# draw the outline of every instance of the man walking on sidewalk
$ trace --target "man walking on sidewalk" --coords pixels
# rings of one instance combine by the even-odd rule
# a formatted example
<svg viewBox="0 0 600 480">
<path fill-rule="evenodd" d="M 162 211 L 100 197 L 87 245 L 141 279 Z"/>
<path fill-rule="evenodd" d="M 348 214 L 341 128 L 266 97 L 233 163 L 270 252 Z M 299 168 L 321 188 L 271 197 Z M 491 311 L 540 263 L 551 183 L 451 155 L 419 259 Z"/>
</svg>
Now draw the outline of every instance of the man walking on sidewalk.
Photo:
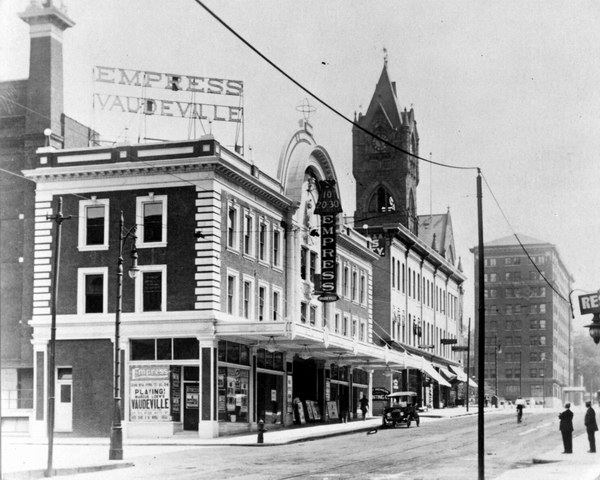
<svg viewBox="0 0 600 480">
<path fill-rule="evenodd" d="M 596 420 L 595 411 L 592 407 L 590 401 L 586 401 L 586 407 L 588 407 L 585 415 L 584 422 L 587 431 L 590 448 L 589 453 L 596 453 L 595 436 L 595 432 L 598 431 L 598 428 Z"/>
<path fill-rule="evenodd" d="M 561 431 L 564 449 L 562 453 L 567 454 L 572 454 L 572 439 L 573 425 L 572 421 L 573 417 L 573 414 L 570 410 L 571 403 L 565 403 L 565 410 L 561 413 L 559 415 L 560 422 L 559 427 L 560 431 Z"/>
</svg>

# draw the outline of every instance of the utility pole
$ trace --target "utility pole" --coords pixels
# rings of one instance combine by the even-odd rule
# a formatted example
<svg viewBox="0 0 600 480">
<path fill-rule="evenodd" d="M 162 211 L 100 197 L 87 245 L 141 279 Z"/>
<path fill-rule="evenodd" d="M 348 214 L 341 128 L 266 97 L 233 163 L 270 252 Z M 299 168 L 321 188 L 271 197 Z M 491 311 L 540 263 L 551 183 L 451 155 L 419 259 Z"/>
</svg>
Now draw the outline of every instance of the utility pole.
<svg viewBox="0 0 600 480">
<path fill-rule="evenodd" d="M 49 346 L 47 380 L 48 389 L 47 408 L 47 424 L 48 446 L 47 467 L 45 473 L 46 478 L 52 476 L 53 466 L 53 451 L 55 408 L 55 355 L 56 333 L 56 310 L 59 273 L 61 240 L 61 231 L 62 221 L 72 218 L 71 216 L 63 217 L 62 212 L 62 208 L 63 204 L 62 197 L 58 198 L 58 212 L 54 215 L 46 215 L 46 220 L 53 220 L 56 224 L 54 243 L 52 284 L 51 295 L 51 333 Z"/>
<path fill-rule="evenodd" d="M 478 294 L 479 307 L 478 324 L 478 382 L 479 386 L 478 391 L 478 476 L 479 480 L 484 480 L 484 392 L 485 378 L 484 371 L 485 365 L 484 361 L 485 341 L 485 304 L 484 289 L 485 285 L 484 278 L 484 252 L 483 229 L 482 198 L 482 188 L 481 171 L 478 167 L 477 184 L 478 236 L 478 285 L 479 289 Z"/>
</svg>

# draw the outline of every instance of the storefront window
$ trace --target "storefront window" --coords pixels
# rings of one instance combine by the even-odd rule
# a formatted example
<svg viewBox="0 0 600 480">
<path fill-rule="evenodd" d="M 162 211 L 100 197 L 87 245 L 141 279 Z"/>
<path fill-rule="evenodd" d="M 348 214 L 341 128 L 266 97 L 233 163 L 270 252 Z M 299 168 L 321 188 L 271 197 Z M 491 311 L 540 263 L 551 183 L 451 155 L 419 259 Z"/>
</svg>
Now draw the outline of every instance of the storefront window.
<svg viewBox="0 0 600 480">
<path fill-rule="evenodd" d="M 155 360 L 177 360 L 182 359 L 195 360 L 199 360 L 199 344 L 196 338 L 160 338 L 156 339 L 134 339 L 130 341 L 130 356 L 132 361 Z"/>
<path fill-rule="evenodd" d="M 199 359 L 199 341 L 195 338 L 174 338 L 174 358 L 179 360 L 180 359 L 187 359 L 194 360 Z"/>
<path fill-rule="evenodd" d="M 157 349 L 157 360 L 170 360 L 172 357 L 172 339 L 168 338 L 169 339 L 157 339 L 156 347 Z"/>
<path fill-rule="evenodd" d="M 218 360 L 222 362 L 232 363 L 244 365 L 249 365 L 249 346 L 240 344 L 234 342 L 224 341 L 219 341 L 218 346 Z"/>
<path fill-rule="evenodd" d="M 155 339 L 144 339 L 140 340 L 131 340 L 131 360 L 155 360 Z"/>
<path fill-rule="evenodd" d="M 248 399 L 249 377 L 249 371 L 245 369 L 241 369 L 233 367 L 218 367 L 218 410 L 219 420 L 222 421 L 238 423 L 243 422 L 248 422 Z"/>
</svg>

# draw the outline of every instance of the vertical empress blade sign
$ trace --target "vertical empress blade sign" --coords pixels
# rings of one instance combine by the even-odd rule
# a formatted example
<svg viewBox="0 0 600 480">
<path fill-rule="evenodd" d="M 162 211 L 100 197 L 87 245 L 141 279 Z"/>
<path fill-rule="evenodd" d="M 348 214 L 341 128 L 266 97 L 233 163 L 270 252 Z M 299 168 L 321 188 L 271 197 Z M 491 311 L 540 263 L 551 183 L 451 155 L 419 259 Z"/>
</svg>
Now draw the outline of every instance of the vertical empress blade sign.
<svg viewBox="0 0 600 480">
<path fill-rule="evenodd" d="M 328 179 L 319 181 L 319 198 L 314 213 L 321 217 L 321 228 L 320 232 L 321 246 L 321 285 L 319 293 L 318 300 L 322 302 L 334 302 L 338 300 L 338 296 L 336 290 L 337 281 L 336 276 L 337 271 L 336 266 L 337 220 L 337 216 L 342 210 L 335 186 L 336 182 L 332 179 Z"/>
</svg>

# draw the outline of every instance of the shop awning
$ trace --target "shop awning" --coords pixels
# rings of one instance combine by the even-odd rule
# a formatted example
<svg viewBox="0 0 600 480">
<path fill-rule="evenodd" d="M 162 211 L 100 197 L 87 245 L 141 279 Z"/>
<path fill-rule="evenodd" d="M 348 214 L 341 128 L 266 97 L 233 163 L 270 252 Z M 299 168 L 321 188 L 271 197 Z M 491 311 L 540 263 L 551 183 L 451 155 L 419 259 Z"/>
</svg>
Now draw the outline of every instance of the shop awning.
<svg viewBox="0 0 600 480">
<path fill-rule="evenodd" d="M 447 382 L 435 369 L 431 363 L 427 361 L 421 356 L 421 364 L 419 368 L 433 379 L 443 386 L 451 387 L 450 383 Z"/>
<path fill-rule="evenodd" d="M 467 382 L 467 376 L 466 372 L 462 369 L 462 367 L 451 365 L 450 364 L 449 369 L 456 374 L 458 380 L 462 382 Z M 469 379 L 469 386 L 476 388 L 478 388 L 476 382 L 471 379 Z"/>
<path fill-rule="evenodd" d="M 451 381 L 457 378 L 457 375 L 451 371 L 444 367 L 440 366 L 439 365 L 439 370 L 447 380 Z"/>
</svg>

